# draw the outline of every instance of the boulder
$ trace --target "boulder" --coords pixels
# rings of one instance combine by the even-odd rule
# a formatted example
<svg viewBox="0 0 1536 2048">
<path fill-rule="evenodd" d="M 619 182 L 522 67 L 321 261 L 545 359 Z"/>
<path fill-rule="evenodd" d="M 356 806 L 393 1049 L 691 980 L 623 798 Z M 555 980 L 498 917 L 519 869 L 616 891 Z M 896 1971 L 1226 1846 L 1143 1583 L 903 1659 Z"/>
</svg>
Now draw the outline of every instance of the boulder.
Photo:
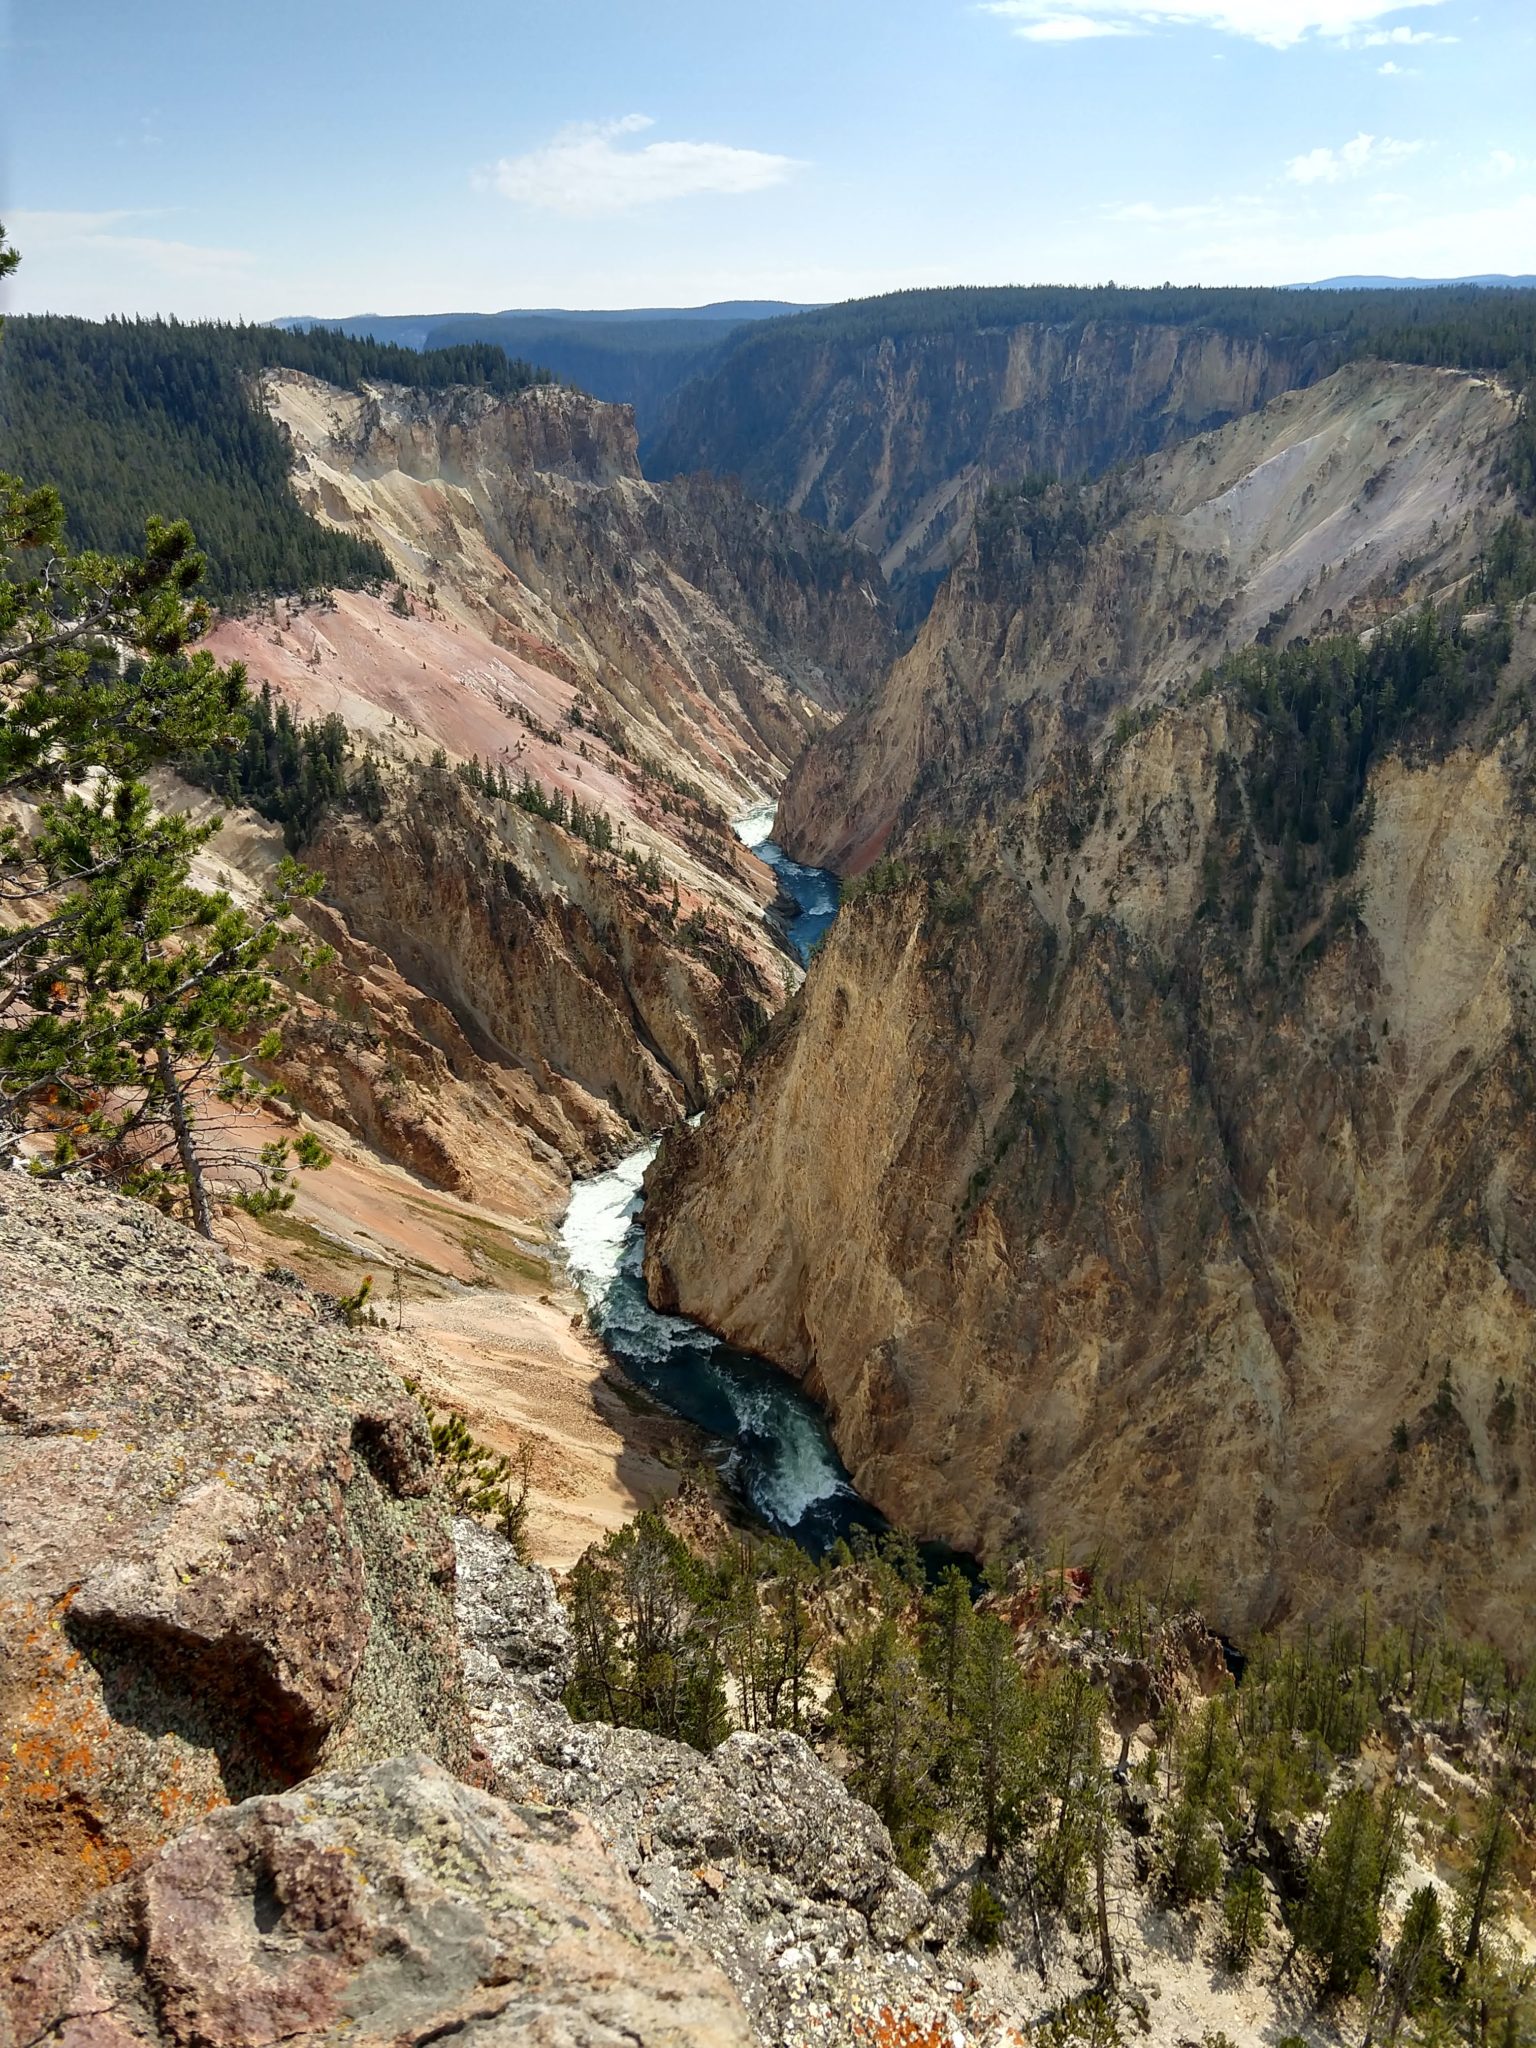
<svg viewBox="0 0 1536 2048">
<path fill-rule="evenodd" d="M 192 1826 L 0 1980 L 0 2048 L 49 2040 L 68 2048 L 252 2048 L 345 2041 L 352 2048 L 427 2042 L 453 2034 L 495 2048 L 745 2048 L 751 2038 L 739 2001 L 710 1962 L 662 1933 L 588 1822 L 544 1808 L 515 1807 L 463 1784 L 425 1755 L 314 1778 L 293 1792 L 254 1798 Z"/>
<path fill-rule="evenodd" d="M 573 1660 L 568 1626 L 547 1572 L 521 1565 L 498 1536 L 462 1520 L 454 1526 L 459 1560 L 457 1604 L 474 1741 L 503 1797 L 540 1801 L 587 1815 L 633 1877 L 662 1925 L 699 1942 L 725 1970 L 763 2039 L 780 2039 L 789 2006 L 836 2004 L 856 1981 L 861 1994 L 903 2000 L 926 1987 L 926 1961 L 912 1946 L 930 1917 L 927 1897 L 898 1866 L 888 1832 L 872 1809 L 852 1795 L 802 1738 L 785 1730 L 734 1734 L 708 1754 L 640 1730 L 573 1720 L 559 1699 Z"/>
</svg>

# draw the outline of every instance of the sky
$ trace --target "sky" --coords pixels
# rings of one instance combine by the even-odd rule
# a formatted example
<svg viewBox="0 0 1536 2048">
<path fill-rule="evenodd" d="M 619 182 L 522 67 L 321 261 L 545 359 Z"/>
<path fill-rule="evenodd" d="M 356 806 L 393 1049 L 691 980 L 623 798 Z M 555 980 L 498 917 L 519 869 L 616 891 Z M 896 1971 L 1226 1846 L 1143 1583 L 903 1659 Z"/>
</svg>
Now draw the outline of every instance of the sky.
<svg viewBox="0 0 1536 2048">
<path fill-rule="evenodd" d="M 15 310 L 266 318 L 295 314 L 687 305 L 738 297 L 823 301 L 918 285 L 965 283 L 1282 283 L 1348 273 L 1536 272 L 1536 0 L 727 0 L 262 0 L 50 0 L 13 6 L 0 43 L 0 216 L 25 260 L 2 302 Z"/>
</svg>

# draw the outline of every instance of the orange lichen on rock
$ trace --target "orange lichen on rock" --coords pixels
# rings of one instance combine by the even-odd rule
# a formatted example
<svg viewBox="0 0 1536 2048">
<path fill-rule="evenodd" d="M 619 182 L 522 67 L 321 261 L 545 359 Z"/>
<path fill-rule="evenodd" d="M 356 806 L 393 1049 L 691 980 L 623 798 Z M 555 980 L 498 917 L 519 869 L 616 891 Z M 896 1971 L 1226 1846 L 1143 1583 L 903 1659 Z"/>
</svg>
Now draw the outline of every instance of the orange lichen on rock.
<svg viewBox="0 0 1536 2048">
<path fill-rule="evenodd" d="M 427 1500 L 432 1458 L 421 1413 L 372 1348 L 338 1330 L 276 1314 L 277 1290 L 142 1204 L 0 1176 L 0 1297 L 6 1301 L 7 1374 L 0 1406 L 0 1640 L 8 1648 L 0 1694 L 0 1963 L 28 1952 L 94 1894 L 215 1805 L 288 1785 L 330 1760 L 353 1763 L 413 1748 L 459 1763 L 468 1749 L 450 1604 L 451 1545 Z"/>
</svg>

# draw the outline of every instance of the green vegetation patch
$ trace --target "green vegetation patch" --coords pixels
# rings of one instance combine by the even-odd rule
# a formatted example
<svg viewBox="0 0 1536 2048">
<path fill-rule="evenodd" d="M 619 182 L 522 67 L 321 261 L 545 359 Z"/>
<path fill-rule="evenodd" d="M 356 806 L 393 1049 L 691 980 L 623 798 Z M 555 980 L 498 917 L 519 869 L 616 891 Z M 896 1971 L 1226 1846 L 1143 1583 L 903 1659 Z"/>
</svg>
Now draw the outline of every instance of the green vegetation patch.
<svg viewBox="0 0 1536 2048">
<path fill-rule="evenodd" d="M 803 1733 L 886 1822 L 902 1865 L 923 1879 L 936 1840 L 970 1880 L 967 1939 L 1039 1964 L 1067 1933 L 1096 1953 L 1097 1989 L 1037 2040 L 1110 2043 L 1120 2038 L 1109 1999 L 1121 1977 L 1120 1911 L 1108 1911 L 1117 1838 L 1129 1837 L 1136 1882 L 1194 1938 L 1205 1921 L 1225 1969 L 1288 1976 L 1299 2009 L 1359 1995 L 1382 2042 L 1515 2048 L 1533 2038 L 1532 1975 L 1505 1937 L 1527 1883 L 1536 1681 L 1498 1655 L 1424 1628 L 1378 1630 L 1364 1607 L 1354 1620 L 1251 1643 L 1246 1657 L 1219 1642 L 1172 1586 L 1161 1602 L 1101 1585 L 1093 1569 L 996 1564 L 978 1586 L 953 1565 L 932 1576 L 907 1536 L 860 1537 L 815 1563 L 782 1539 L 728 1541 L 701 1555 L 654 1510 L 588 1550 L 567 1584 L 577 1656 L 565 1701 L 575 1716 L 648 1729 L 708 1750 L 734 1727 Z M 1456 1757 L 1466 1814 L 1446 1813 L 1443 1778 L 1423 1763 L 1435 1750 Z M 1421 1881 L 1392 1896 L 1416 1858 L 1440 1862 L 1444 1893 Z"/>
<path fill-rule="evenodd" d="M 259 371 L 279 367 L 302 371 L 347 389 L 373 379 L 435 390 L 468 383 L 508 394 L 549 378 L 485 342 L 422 353 L 319 329 L 297 334 L 270 327 L 150 320 L 94 322 L 58 316 L 21 316 L 7 321 L 0 357 L 0 432 L 8 466 L 35 482 L 55 484 L 66 498 L 70 538 L 79 546 L 124 553 L 139 544 L 148 516 L 189 519 L 207 558 L 205 591 L 226 604 L 260 593 L 302 593 L 330 586 L 357 587 L 389 575 L 387 559 L 373 542 L 330 530 L 302 510 L 289 489 L 291 451 L 282 430 L 264 413 L 251 387 Z"/>
<path fill-rule="evenodd" d="M 1343 634 L 1278 648 L 1257 646 L 1230 654 L 1203 678 L 1200 691 L 1227 690 L 1253 714 L 1260 730 L 1245 772 L 1248 817 L 1261 842 L 1280 854 L 1280 887 L 1297 917 L 1317 910 L 1325 883 L 1349 875 L 1371 826 L 1368 777 L 1374 764 L 1396 746 L 1444 747 L 1474 710 L 1490 701 L 1511 649 L 1510 623 L 1503 617 L 1472 624 L 1458 614 L 1440 614 L 1428 605 L 1363 639 Z M 1241 830 L 1239 793 L 1224 784 L 1225 807 L 1235 829 Z M 1254 877 L 1245 866 L 1241 892 L 1251 911 Z"/>
<path fill-rule="evenodd" d="M 387 788 L 372 753 L 351 766 L 351 740 L 343 720 L 334 714 L 317 721 L 298 721 L 266 683 L 243 707 L 244 727 L 235 744 L 202 750 L 177 764 L 188 778 L 231 804 L 244 805 L 283 828 L 285 844 L 293 853 L 310 840 L 328 809 L 347 804 L 377 824 L 387 807 Z"/>
</svg>

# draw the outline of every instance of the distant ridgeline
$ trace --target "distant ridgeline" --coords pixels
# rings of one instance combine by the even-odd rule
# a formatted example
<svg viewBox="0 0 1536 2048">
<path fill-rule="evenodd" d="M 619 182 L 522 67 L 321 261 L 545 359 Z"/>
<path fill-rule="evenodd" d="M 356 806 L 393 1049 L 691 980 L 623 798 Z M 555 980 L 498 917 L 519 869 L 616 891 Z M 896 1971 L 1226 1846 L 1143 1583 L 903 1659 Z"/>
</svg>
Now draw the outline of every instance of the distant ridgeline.
<svg viewBox="0 0 1536 2048">
<path fill-rule="evenodd" d="M 429 350 L 485 342 L 546 368 L 560 379 L 606 401 L 632 404 L 642 433 L 658 425 L 667 398 L 685 382 L 714 365 L 731 338 L 745 328 L 804 309 L 777 301 L 733 301 L 689 309 L 656 309 L 619 312 L 518 311 L 410 316 L 359 315 L 326 324 L 347 333 Z"/>
<path fill-rule="evenodd" d="M 1128 288 L 1111 284 L 1100 287 L 960 287 L 912 290 L 816 308 L 772 322 L 756 323 L 727 350 L 730 362 L 815 339 L 862 342 L 1015 327 L 1029 323 L 1203 326 L 1236 336 L 1334 342 L 1341 360 L 1363 356 L 1473 368 L 1536 367 L 1536 289 L 1502 289 L 1477 286 L 1430 286 L 1408 290 L 1179 287 Z"/>
<path fill-rule="evenodd" d="M 661 478 L 700 467 L 740 476 L 750 492 L 770 502 L 784 502 L 802 471 L 799 436 L 812 388 L 830 384 L 829 355 L 849 366 L 879 345 L 920 354 L 929 344 L 995 335 L 1035 323 L 1073 337 L 1088 328 L 1159 326 L 1212 330 L 1244 341 L 1266 341 L 1305 361 L 1309 379 L 1361 357 L 1501 372 L 1521 386 L 1536 375 L 1536 290 L 1439 285 L 1407 290 L 1172 287 L 1133 289 L 1109 285 L 1091 288 L 1047 286 L 913 290 L 823 307 L 737 330 L 707 369 L 672 396 L 665 421 L 641 448 L 648 474 Z M 819 447 L 830 429 L 820 422 Z"/>
<path fill-rule="evenodd" d="M 469 383 L 511 393 L 550 377 L 486 343 L 421 352 L 326 331 L 292 332 L 265 326 L 147 320 L 96 322 L 53 316 L 11 316 L 0 341 L 0 466 L 33 484 L 54 483 L 63 495 L 75 544 L 121 553 L 141 543 L 148 515 L 187 517 L 208 557 L 207 592 L 223 601 L 365 583 L 391 573 L 377 545 L 324 527 L 301 509 L 288 487 L 290 456 L 284 438 L 251 393 L 250 381 L 259 370 L 286 366 L 350 389 L 368 379 L 435 389 Z"/>
</svg>

